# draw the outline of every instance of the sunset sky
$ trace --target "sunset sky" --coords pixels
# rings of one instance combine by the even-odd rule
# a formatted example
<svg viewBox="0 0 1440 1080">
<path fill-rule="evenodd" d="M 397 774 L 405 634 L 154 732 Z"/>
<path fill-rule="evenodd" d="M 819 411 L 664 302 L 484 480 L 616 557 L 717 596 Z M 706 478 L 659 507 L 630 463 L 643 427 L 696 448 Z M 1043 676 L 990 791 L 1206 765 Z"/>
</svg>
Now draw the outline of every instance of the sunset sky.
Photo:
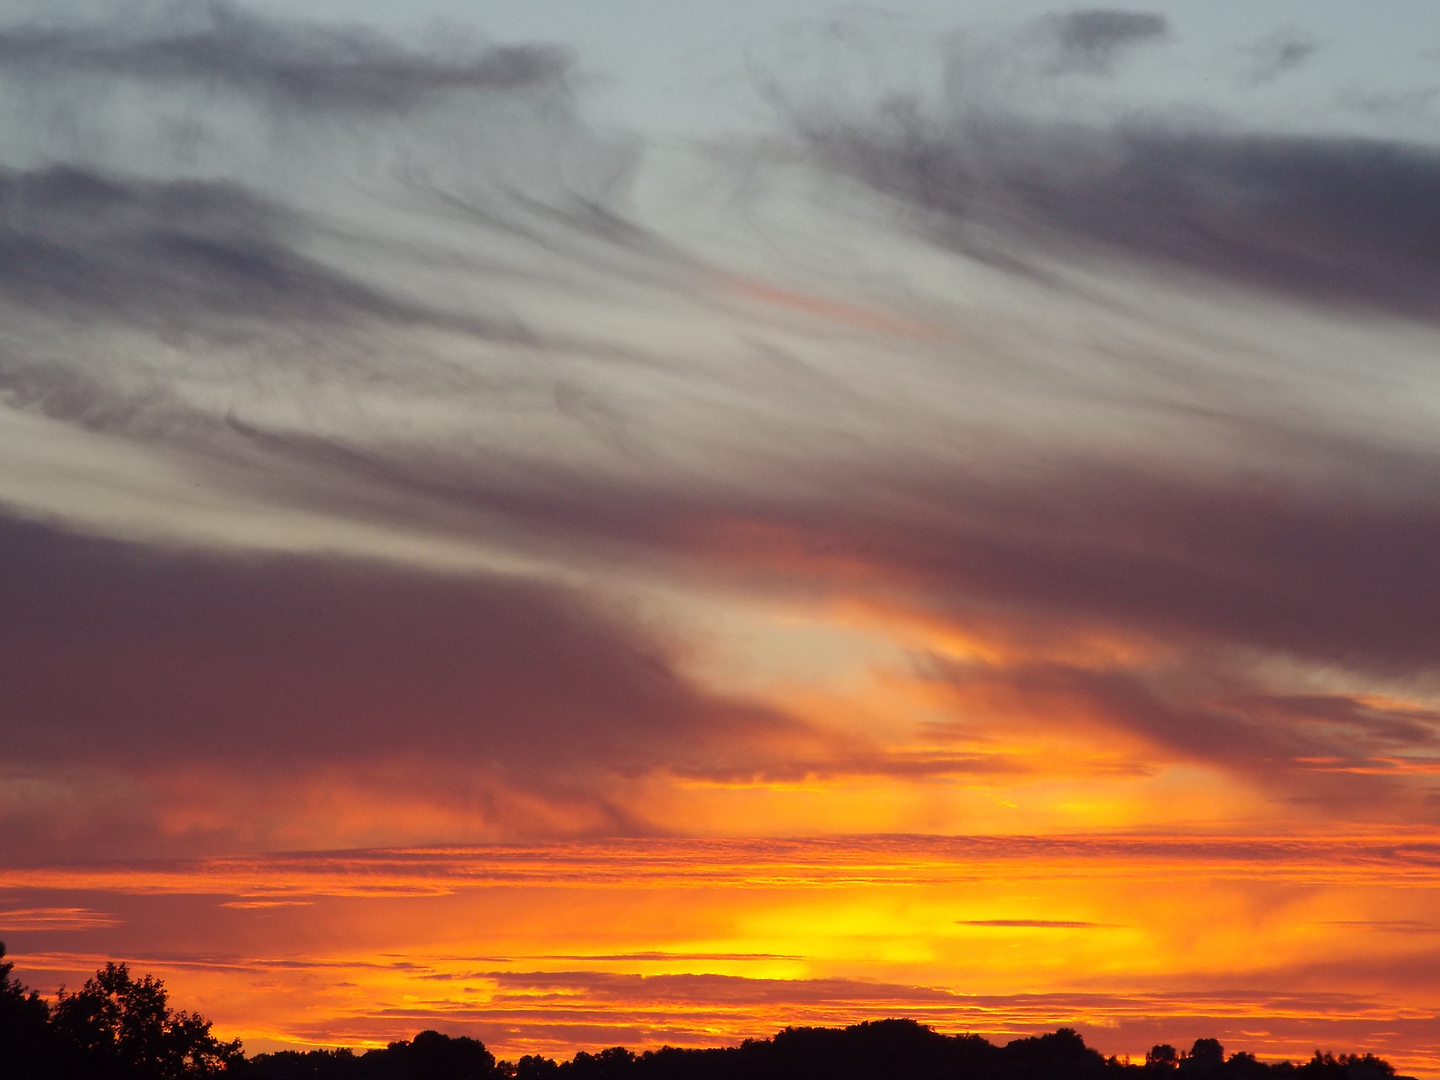
<svg viewBox="0 0 1440 1080">
<path fill-rule="evenodd" d="M 1107 1054 L 1210 1036 L 1268 1058 L 1372 1050 L 1417 1076 L 1440 1077 L 1440 4 L 1193 0 L 1100 10 L 1027 2 L 567 0 L 0 3 L 0 933 L 21 978 L 49 994 L 111 959 L 130 961 L 247 1047 L 375 1045 L 430 1027 L 480 1038 L 498 1054 L 730 1043 L 789 1025 L 900 1016 L 998 1039 L 1071 1025 Z"/>
</svg>

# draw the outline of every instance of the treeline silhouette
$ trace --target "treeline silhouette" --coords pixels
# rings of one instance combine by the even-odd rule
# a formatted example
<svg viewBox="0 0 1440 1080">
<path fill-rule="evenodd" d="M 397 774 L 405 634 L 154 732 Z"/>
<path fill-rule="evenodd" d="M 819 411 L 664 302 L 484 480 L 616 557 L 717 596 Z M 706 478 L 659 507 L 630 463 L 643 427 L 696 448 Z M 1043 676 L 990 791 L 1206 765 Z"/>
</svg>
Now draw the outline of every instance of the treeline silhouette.
<svg viewBox="0 0 1440 1080">
<path fill-rule="evenodd" d="M 1244 1051 L 1227 1057 L 1219 1041 L 1199 1038 L 1185 1053 L 1165 1044 L 1154 1046 L 1142 1063 L 1102 1056 L 1070 1028 L 997 1046 L 978 1035 L 943 1035 L 912 1020 L 890 1019 L 843 1028 L 787 1028 L 770 1039 L 750 1039 L 736 1047 L 705 1049 L 667 1048 L 636 1054 L 620 1046 L 560 1062 L 536 1055 L 498 1062 L 480 1041 L 431 1031 L 359 1054 L 349 1049 L 274 1052 L 245 1057 L 238 1041 L 224 1042 L 212 1035 L 210 1022 L 195 1014 L 171 1010 L 162 983 L 149 975 L 134 979 L 126 965 L 110 963 L 73 994 L 62 989 L 52 1004 L 10 977 L 13 968 L 0 942 L 0 1077 L 4 1080 L 183 1080 L 224 1075 L 229 1080 L 1402 1080 L 1388 1062 L 1371 1055 L 1334 1055 L 1317 1051 L 1307 1063 L 1264 1063 Z"/>
<path fill-rule="evenodd" d="M 580 1051 L 568 1063 L 535 1056 L 496 1062 L 479 1041 L 425 1031 L 412 1040 L 358 1055 L 346 1049 L 262 1054 L 249 1061 L 243 1075 L 254 1080 L 593 1080 L 1169 1080 L 1403 1080 L 1387 1062 L 1371 1055 L 1316 1054 L 1308 1063 L 1265 1064 L 1243 1051 L 1226 1058 L 1218 1040 L 1200 1039 L 1184 1054 L 1167 1045 L 1155 1046 L 1141 1065 L 1101 1055 L 1070 1028 L 997 1046 L 978 1035 L 943 1035 L 910 1019 L 890 1019 L 843 1028 L 788 1028 L 769 1039 L 750 1039 L 738 1047 L 707 1049 L 664 1048 L 637 1054 L 618 1046 L 595 1054 Z"/>
</svg>

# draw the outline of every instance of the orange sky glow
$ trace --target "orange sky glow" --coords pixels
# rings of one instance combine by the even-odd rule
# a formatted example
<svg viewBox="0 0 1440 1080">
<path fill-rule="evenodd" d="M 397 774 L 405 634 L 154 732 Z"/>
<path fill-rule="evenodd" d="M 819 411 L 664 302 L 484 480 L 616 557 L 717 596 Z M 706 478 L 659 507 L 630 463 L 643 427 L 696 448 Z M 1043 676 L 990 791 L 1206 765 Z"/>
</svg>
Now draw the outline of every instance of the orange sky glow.
<svg viewBox="0 0 1440 1080">
<path fill-rule="evenodd" d="M 947 1031 L 976 1031 L 1001 1039 L 1070 1023 L 1105 1052 L 1140 1057 L 1156 1040 L 1211 1036 L 1269 1057 L 1305 1057 L 1317 1045 L 1381 1048 L 1412 1074 L 1434 1075 L 1440 1060 L 1432 971 L 1440 955 L 1440 837 L 1416 834 L 1333 838 L 1107 836 L 954 838 L 878 836 L 788 841 L 660 840 L 401 850 L 56 867 L 9 874 L 7 919 L 28 975 L 44 988 L 75 982 L 107 957 L 121 956 L 164 977 L 175 993 L 255 1049 L 289 1045 L 376 1045 L 428 1025 L 480 1037 L 500 1055 L 561 1054 L 598 1046 L 719 1045 L 791 1024 L 839 1024 L 905 1014 Z"/>
</svg>

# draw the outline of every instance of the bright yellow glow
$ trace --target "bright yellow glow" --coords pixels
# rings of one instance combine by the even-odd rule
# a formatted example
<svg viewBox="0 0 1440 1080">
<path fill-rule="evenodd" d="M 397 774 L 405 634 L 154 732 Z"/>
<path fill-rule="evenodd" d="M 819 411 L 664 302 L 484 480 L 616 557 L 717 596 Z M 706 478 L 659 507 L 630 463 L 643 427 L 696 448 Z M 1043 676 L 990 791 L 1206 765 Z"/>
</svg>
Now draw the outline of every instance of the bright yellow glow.
<svg viewBox="0 0 1440 1080">
<path fill-rule="evenodd" d="M 1268 1055 L 1307 1055 L 1313 1043 L 1360 1048 L 1371 1032 L 1407 1030 L 1388 1050 L 1408 1070 L 1434 1074 L 1440 1066 L 1440 1029 L 1434 1022 L 1435 969 L 1418 961 L 1440 948 L 1440 836 L 1405 834 L 1339 838 L 1078 836 L 1067 838 L 842 838 L 802 841 L 641 841 L 468 849 L 430 849 L 17 871 L 7 887 L 36 893 L 84 893 L 95 910 L 64 915 L 92 926 L 80 946 L 17 955 L 34 982 L 72 981 L 115 952 L 164 977 L 180 1001 L 211 1015 L 250 1045 L 378 1043 L 430 1026 L 478 1035 L 502 1054 L 553 1053 L 620 1042 L 633 1046 L 730 1041 L 792 1023 L 838 1023 L 889 1015 L 913 1015 L 947 1030 L 977 1030 L 999 1038 L 1073 1022 L 1106 1052 L 1142 1054 L 1148 1017 L 1179 1038 L 1206 1034 Z M 1349 972 L 1343 993 L 1328 972 Z"/>
</svg>

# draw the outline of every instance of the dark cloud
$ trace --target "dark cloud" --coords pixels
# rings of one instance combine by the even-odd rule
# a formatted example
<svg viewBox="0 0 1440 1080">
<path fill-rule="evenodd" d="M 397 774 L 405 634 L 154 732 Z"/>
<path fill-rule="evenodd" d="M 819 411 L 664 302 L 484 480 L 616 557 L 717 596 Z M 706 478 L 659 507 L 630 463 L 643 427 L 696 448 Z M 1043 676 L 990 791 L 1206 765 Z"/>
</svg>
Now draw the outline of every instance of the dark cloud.
<svg viewBox="0 0 1440 1080">
<path fill-rule="evenodd" d="M 865 520 L 835 533 L 817 522 L 815 547 L 852 543 L 857 554 L 935 596 L 953 596 L 958 614 L 969 599 L 1004 610 L 1027 610 L 1042 619 L 1060 614 L 1077 627 L 1088 625 L 1149 634 L 1177 643 L 1224 642 L 1395 673 L 1430 671 L 1440 643 L 1440 616 L 1423 598 L 1440 582 L 1440 509 L 1422 502 L 1366 500 L 1344 489 L 1316 495 L 1274 484 L 1191 482 L 1136 471 L 1095 468 L 1002 486 L 953 483 L 916 490 L 935 509 L 910 527 L 884 532 Z"/>
<path fill-rule="evenodd" d="M 0 845 L 13 865 L 53 861 L 61 851 L 66 858 L 101 858 L 124 855 L 158 854 L 162 848 L 153 841 L 165 831 L 159 813 L 133 777 L 120 775 L 105 766 L 47 767 L 24 762 L 19 756 L 6 755 L 0 766 Z M 12 727 L 0 712 L 0 733 L 9 740 Z"/>
<path fill-rule="evenodd" d="M 1380 703 L 1363 692 L 1298 692 L 1253 671 L 1254 657 L 1282 657 L 1349 671 L 1358 688 L 1375 678 L 1432 681 L 1440 645 L 1440 617 L 1430 599 L 1440 587 L 1440 508 L 1412 499 L 1362 496 L 1348 489 L 1302 491 L 1240 480 L 1207 483 L 1096 467 L 999 483 L 851 472 L 844 503 L 708 501 L 701 495 L 589 487 L 551 475 L 545 493 L 469 487 L 467 497 L 526 532 L 613 553 L 675 558 L 697 576 L 716 575 L 743 587 L 865 598 L 943 619 L 1017 656 L 1004 666 L 940 664 L 938 675 L 964 691 L 957 712 L 973 719 L 989 704 L 1003 720 L 1124 734 L 1182 759 L 1197 760 L 1293 791 L 1328 790 L 1332 805 L 1380 804 L 1403 782 L 1402 756 L 1432 753 L 1440 734 L 1440 717 L 1423 707 Z M 914 761 L 871 753 L 857 760 L 796 758 L 789 767 L 801 773 L 877 772 L 922 775 L 1017 771 L 1017 765 L 989 755 L 937 755 Z M 1046 650 L 1095 636 L 1145 644 L 1155 656 L 1110 668 L 1054 662 Z"/>
<path fill-rule="evenodd" d="M 876 121 L 800 120 L 804 135 L 818 158 L 927 213 L 919 226 L 933 239 L 1002 264 L 1044 266 L 1037 251 L 1071 250 L 1075 244 L 1268 288 L 1317 302 L 1351 304 L 1434 320 L 1440 317 L 1440 211 L 1432 194 L 1440 183 L 1440 153 L 1429 147 L 1361 139 L 1256 135 L 1129 126 L 1108 130 L 1057 127 L 984 119 L 931 122 L 912 112 L 896 110 Z"/>
<path fill-rule="evenodd" d="M 1017 700 L 1063 698 L 1100 728 L 1110 725 L 1178 753 L 1250 772 L 1306 757 L 1335 757 L 1338 765 L 1361 766 L 1377 755 L 1422 749 L 1433 741 L 1437 718 L 1426 710 L 1383 707 L 1349 694 L 1294 691 L 1256 679 L 1237 656 L 1284 658 L 1348 670 L 1360 679 L 1432 680 L 1440 650 L 1440 614 L 1430 599 L 1440 588 L 1440 509 L 1411 494 L 1357 493 L 1351 486 L 1305 489 L 1238 477 L 1205 481 L 1098 465 L 1013 476 L 1003 483 L 955 472 L 926 479 L 900 469 L 851 469 L 842 499 L 787 498 L 609 483 L 561 470 L 539 470 L 515 482 L 473 474 L 442 483 L 421 464 L 350 457 L 317 445 L 282 445 L 276 452 L 298 453 L 308 464 L 362 475 L 374 492 L 410 493 L 413 513 L 441 515 L 445 506 L 476 515 L 524 543 L 616 561 L 664 566 L 671 572 L 752 589 L 870 599 L 951 621 L 1040 666 L 964 673 L 965 680 L 1005 680 Z M 766 766 L 775 775 L 870 773 L 925 775 L 1015 771 L 1019 766 L 991 755 L 941 754 L 918 758 L 833 747 Z M 1194 680 L 1155 679 L 1147 667 L 1098 671 L 1047 666 L 1046 649 L 1095 635 L 1140 643 L 1190 658 Z M 707 777 L 742 776 L 752 765 L 742 760 L 731 773 L 714 761 L 699 767 Z M 1424 473 L 1423 462 L 1396 462 L 1391 479 Z"/>
<path fill-rule="evenodd" d="M 740 587 L 868 598 L 939 618 L 1015 653 L 1015 659 L 996 665 L 927 661 L 922 670 L 956 689 L 954 712 L 969 724 L 1046 726 L 1149 746 L 1166 759 L 1193 760 L 1250 778 L 1299 801 L 1323 799 L 1331 812 L 1375 813 L 1409 796 L 1404 760 L 1433 755 L 1440 738 L 1440 716 L 1421 707 L 1381 703 L 1365 693 L 1296 691 L 1253 671 L 1253 657 L 1286 657 L 1350 671 L 1356 688 L 1372 679 L 1433 680 L 1440 643 L 1440 617 L 1430 599 L 1440 587 L 1440 510 L 1419 503 L 1372 501 L 1341 490 L 1318 496 L 1266 486 L 1182 484 L 1172 479 L 1094 470 L 1027 484 L 942 483 L 852 474 L 844 505 L 706 502 L 704 498 L 589 487 L 551 475 L 542 494 L 469 486 L 440 496 L 484 507 L 518 531 L 622 558 L 678 560 L 686 573 L 720 577 Z M 993 753 L 892 754 L 869 747 L 796 748 L 761 767 L 771 777 L 867 775 L 913 776 L 1023 774 L 1025 765 Z M 1145 644 L 1155 655 L 1108 668 L 1054 661 L 1046 652 L 1093 636 Z M 758 774 L 754 758 L 717 762 L 672 767 L 680 774 L 741 781 Z"/>
<path fill-rule="evenodd" d="M 461 32 L 414 50 L 371 31 L 262 18 L 223 2 L 138 5 L 103 20 L 41 20 L 0 29 L 0 74 L 9 80 L 6 159 L 22 164 L 0 172 L 0 298 L 55 318 L 119 320 L 165 334 L 202 334 L 206 345 L 261 342 L 294 360 L 370 358 L 378 322 L 533 345 L 531 332 L 476 287 L 521 279 L 574 286 L 576 263 L 598 258 L 605 273 L 624 271 L 586 247 L 630 250 L 646 239 L 609 206 L 608 193 L 627 176 L 636 151 L 631 139 L 594 136 L 576 116 L 565 51 L 542 46 L 472 46 Z M 252 98 L 277 105 L 273 115 L 255 124 Z"/>
<path fill-rule="evenodd" d="M 524 337 L 515 327 L 498 327 L 396 300 L 298 250 L 312 228 L 304 218 L 227 182 L 125 180 L 78 167 L 54 167 L 30 172 L 0 172 L 0 300 L 57 317 L 115 320 L 164 332 L 199 333 L 212 338 L 231 339 L 257 336 L 257 324 L 271 334 L 297 324 L 329 327 L 365 318 L 410 325 L 428 323 L 479 335 L 515 338 Z"/>
<path fill-rule="evenodd" d="M 1235 672 L 1204 673 L 1204 665 L 1191 657 L 1181 671 L 1147 670 L 1143 664 L 1100 669 L 1056 662 L 1020 662 L 1007 665 L 932 661 L 932 672 L 956 690 L 958 712 L 982 730 L 1007 728 L 1019 718 L 1040 717 L 1034 723 L 1072 732 L 1093 728 L 1126 733 L 1160 749 L 1163 755 L 1207 763 L 1264 780 L 1273 793 L 1286 788 L 1300 802 L 1324 798 L 1331 812 L 1345 804 L 1352 813 L 1393 812 L 1393 798 L 1404 798 L 1399 764 L 1418 750 L 1432 756 L 1440 741 L 1440 715 L 1415 710 L 1377 706 L 1346 695 L 1287 695 L 1237 687 Z"/>
<path fill-rule="evenodd" d="M 1168 32 L 1168 21 L 1160 14 L 1109 9 L 1089 9 L 1048 17 L 1039 24 L 1042 32 L 1053 40 L 1055 51 L 1053 70 L 1057 72 L 1078 72 L 1092 74 L 1107 74 L 1123 52 L 1139 44 L 1164 38 Z"/>
<path fill-rule="evenodd" d="M 560 85 L 569 70 L 569 56 L 561 49 L 528 46 L 488 47 L 447 56 L 405 50 L 383 37 L 363 30 L 271 22 L 256 18 L 229 4 L 214 1 L 171 7 L 163 19 L 147 18 L 143 11 L 131 11 L 132 19 L 109 26 L 16 27 L 0 30 L 0 68 L 52 76 L 59 74 L 120 77 L 167 82 L 180 81 L 261 96 L 283 107 L 353 111 L 400 111 L 446 92 L 500 90 Z"/>
<path fill-rule="evenodd" d="M 342 260 L 314 254 L 335 227 L 234 182 L 127 178 L 86 167 L 58 166 L 28 171 L 0 171 L 0 305 L 10 331 L 0 350 L 0 392 L 12 406 L 36 409 L 51 417 L 210 457 L 259 438 L 233 403 L 251 391 L 261 413 L 279 398 L 278 386 L 330 389 L 321 408 L 332 408 L 384 386 L 400 400 L 471 398 L 481 410 L 506 397 L 530 396 L 608 438 L 618 425 L 609 404 L 558 374 L 555 355 L 597 357 L 616 364 L 645 361 L 644 355 L 571 333 L 544 333 L 483 295 L 467 303 L 429 303 L 414 281 L 428 257 L 443 261 L 446 253 L 430 251 L 409 262 L 384 239 L 352 240 L 364 253 L 363 265 L 390 268 L 363 278 Z M 581 232 L 573 223 L 557 227 L 558 238 L 527 234 L 521 242 L 541 251 L 549 240 L 561 246 Z M 470 286 L 493 280 L 492 270 L 459 264 L 452 277 Z M 140 348 L 116 348 L 106 333 L 129 333 Z M 493 236 L 477 226 L 472 235 L 478 246 Z M 508 215 L 512 227 L 523 224 L 519 212 Z M 511 350 L 503 359 L 482 350 Z"/>
<path fill-rule="evenodd" d="M 706 695 L 677 674 L 665 649 L 564 589 L 492 577 L 448 578 L 384 566 L 301 558 L 233 558 L 165 552 L 70 536 L 7 520 L 0 527 L 0 726 L 8 762 L 148 766 L 170 762 L 306 767 L 328 761 L 431 759 L 491 766 L 523 782 L 641 772 L 673 762 L 699 764 L 751 744 L 800 732 L 799 725 L 767 709 Z"/>
<path fill-rule="evenodd" d="M 490 779 L 563 805 L 602 796 L 609 780 L 659 771 L 684 778 L 735 783 L 860 775 L 910 777 L 1024 771 L 998 755 L 891 752 L 858 739 L 823 734 L 775 709 L 705 692 L 676 671 L 674 651 L 569 589 L 491 576 L 450 576 L 335 558 L 201 555 L 75 537 L 40 526 L 0 518 L 0 727 L 11 767 L 61 769 L 93 809 L 106 804 L 104 784 L 76 773 L 108 768 L 153 780 L 155 770 L 193 765 L 242 775 L 259 768 L 284 776 L 339 763 L 371 770 L 356 781 L 408 791 L 385 767 L 430 774 L 429 795 L 443 803 L 464 785 L 456 769 L 479 768 Z M 127 810 L 129 833 L 146 833 L 147 810 L 135 805 Z M 644 827 L 606 804 L 620 832 Z"/>
<path fill-rule="evenodd" d="M 508 383 L 503 373 L 463 372 L 416 337 L 529 350 L 538 343 L 530 329 L 502 311 L 488 317 L 478 303 L 464 311 L 446 310 L 398 295 L 304 251 L 319 230 L 307 217 L 227 181 L 155 181 L 106 175 L 91 169 L 65 166 L 25 172 L 0 172 L 0 310 L 7 320 L 8 338 L 0 347 L 0 394 L 10 406 L 36 410 L 53 418 L 207 456 L 224 455 L 244 423 L 232 406 L 248 387 L 267 397 L 273 384 L 346 385 L 341 401 L 360 386 L 406 388 L 407 393 L 497 392 Z M 198 407 L 194 392 L 217 386 L 228 405 Z M 115 346 L 107 334 L 128 334 L 145 343 L 138 349 Z M 398 339 L 410 335 L 403 363 L 395 362 Z"/>
<path fill-rule="evenodd" d="M 1296 28 L 1285 28 L 1267 36 L 1247 50 L 1249 61 L 1243 76 L 1244 84 L 1251 86 L 1257 86 L 1274 80 L 1306 63 L 1319 47 L 1319 43 L 1309 32 Z"/>
<path fill-rule="evenodd" d="M 1401 491 L 1361 493 L 1349 485 L 1307 488 L 1248 477 L 1187 478 L 1107 463 L 1029 470 L 998 480 L 957 468 L 945 473 L 878 464 L 848 471 L 843 499 L 818 493 L 792 499 L 588 484 L 581 477 L 552 472 L 527 491 L 476 482 L 435 494 L 480 506 L 540 534 L 645 552 L 685 554 L 698 572 L 736 574 L 767 587 L 834 587 L 864 593 L 922 596 L 926 607 L 997 628 L 1007 621 L 1140 634 L 1178 645 L 1229 644 L 1402 676 L 1431 672 L 1440 649 L 1440 613 L 1428 599 L 1440 588 L 1440 507 L 1407 490 L 1406 476 L 1422 476 L 1426 461 L 1394 459 L 1390 466 Z M 405 487 L 413 481 L 402 473 L 389 481 Z"/>
</svg>

